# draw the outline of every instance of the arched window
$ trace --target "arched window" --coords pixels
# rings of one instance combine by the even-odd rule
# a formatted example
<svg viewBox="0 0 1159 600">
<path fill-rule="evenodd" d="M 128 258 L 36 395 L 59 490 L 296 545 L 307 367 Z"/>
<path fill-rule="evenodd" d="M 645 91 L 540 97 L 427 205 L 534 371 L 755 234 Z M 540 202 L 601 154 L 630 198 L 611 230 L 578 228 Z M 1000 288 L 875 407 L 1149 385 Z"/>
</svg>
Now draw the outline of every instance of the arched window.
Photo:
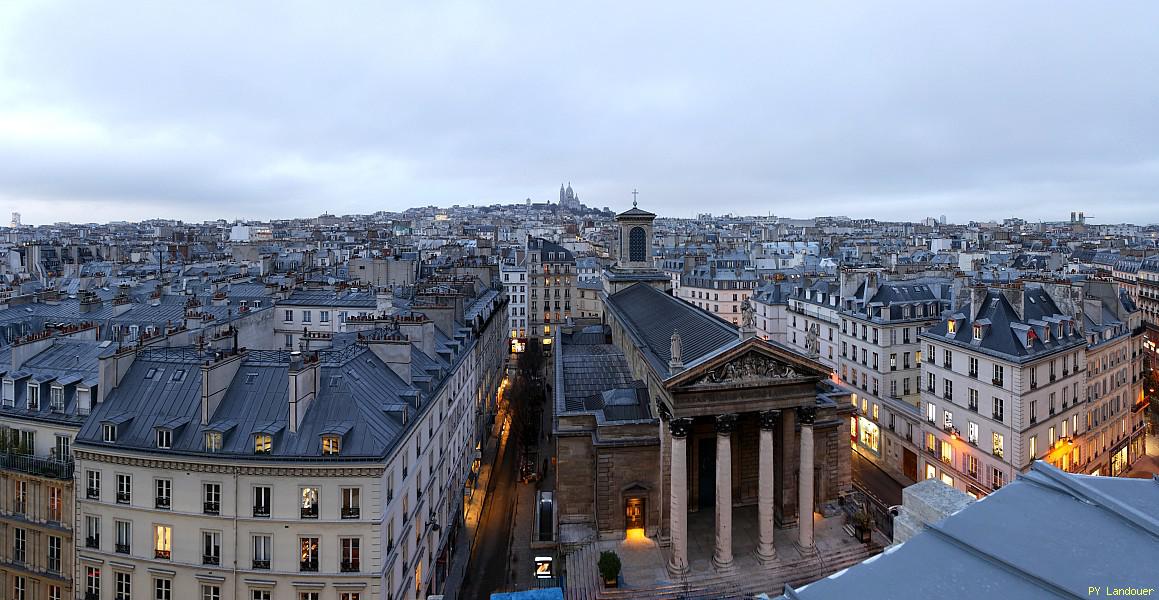
<svg viewBox="0 0 1159 600">
<path fill-rule="evenodd" d="M 647 260 L 647 242 L 645 229 L 641 227 L 633 227 L 629 233 L 629 261 L 634 262 L 643 262 Z"/>
</svg>

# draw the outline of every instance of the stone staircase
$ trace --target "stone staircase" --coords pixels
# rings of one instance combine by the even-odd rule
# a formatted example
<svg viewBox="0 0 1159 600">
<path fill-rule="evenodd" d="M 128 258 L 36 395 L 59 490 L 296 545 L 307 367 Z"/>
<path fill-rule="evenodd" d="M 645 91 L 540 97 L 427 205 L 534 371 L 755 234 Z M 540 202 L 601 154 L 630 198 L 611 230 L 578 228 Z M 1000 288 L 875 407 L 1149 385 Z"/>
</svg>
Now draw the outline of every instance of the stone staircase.
<svg viewBox="0 0 1159 600">
<path fill-rule="evenodd" d="M 568 578 L 564 596 L 568 600 L 670 600 L 747 599 L 763 592 L 774 598 L 782 592 L 784 584 L 788 583 L 796 588 L 856 564 L 882 551 L 883 547 L 875 543 L 867 545 L 860 544 L 852 545 L 824 554 L 787 560 L 767 568 L 740 571 L 724 574 L 713 572 L 696 573 L 684 581 L 650 588 L 604 589 L 599 579 L 597 567 L 599 548 L 596 544 L 587 544 L 566 557 Z"/>
</svg>

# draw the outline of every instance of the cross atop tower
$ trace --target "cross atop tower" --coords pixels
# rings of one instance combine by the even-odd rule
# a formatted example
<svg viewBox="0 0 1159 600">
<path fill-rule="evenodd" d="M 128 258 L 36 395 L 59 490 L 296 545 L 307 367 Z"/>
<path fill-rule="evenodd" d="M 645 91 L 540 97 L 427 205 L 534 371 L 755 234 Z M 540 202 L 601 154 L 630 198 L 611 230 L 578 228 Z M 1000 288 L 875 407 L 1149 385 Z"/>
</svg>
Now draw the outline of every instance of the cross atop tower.
<svg viewBox="0 0 1159 600">
<path fill-rule="evenodd" d="M 637 201 L 638 191 L 637 189 L 633 189 L 632 193 L 633 197 L 633 208 L 637 207 Z"/>
</svg>

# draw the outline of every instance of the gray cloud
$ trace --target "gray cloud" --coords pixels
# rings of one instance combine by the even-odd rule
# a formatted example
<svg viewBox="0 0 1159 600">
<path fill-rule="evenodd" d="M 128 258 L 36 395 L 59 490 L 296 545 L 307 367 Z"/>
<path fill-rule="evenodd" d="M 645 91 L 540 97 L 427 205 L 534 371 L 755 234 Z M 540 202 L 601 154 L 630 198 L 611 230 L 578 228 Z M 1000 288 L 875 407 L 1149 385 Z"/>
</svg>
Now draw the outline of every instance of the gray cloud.
<svg viewBox="0 0 1159 600">
<path fill-rule="evenodd" d="M 705 211 L 809 216 L 819 214 L 908 219 L 941 214 L 960 220 L 1016 216 L 1061 219 L 1072 209 L 1085 209 L 1102 221 L 1159 221 L 1159 83 L 1152 74 L 1159 55 L 1155 3 L 810 3 L 800 6 L 686 3 L 611 3 L 556 7 L 531 2 L 320 5 L 316 3 L 62 3 L 15 4 L 0 13 L 0 199 L 33 221 L 170 216 L 190 219 L 303 216 L 324 211 L 367 212 L 424 204 L 485 203 L 553 197 L 560 180 L 571 180 L 588 204 L 624 207 L 634 186 L 646 205 L 676 216 Z"/>
</svg>

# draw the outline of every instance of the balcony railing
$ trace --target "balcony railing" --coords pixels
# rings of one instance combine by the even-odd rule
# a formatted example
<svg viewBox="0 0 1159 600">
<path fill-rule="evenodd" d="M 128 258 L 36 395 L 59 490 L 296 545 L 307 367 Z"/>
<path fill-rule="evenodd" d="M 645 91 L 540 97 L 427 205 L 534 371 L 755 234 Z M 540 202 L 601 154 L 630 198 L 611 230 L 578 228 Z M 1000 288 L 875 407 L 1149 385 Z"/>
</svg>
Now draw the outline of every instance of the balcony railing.
<svg viewBox="0 0 1159 600">
<path fill-rule="evenodd" d="M 268 570 L 271 568 L 271 564 L 270 560 L 262 560 L 254 559 L 252 562 L 252 569 L 257 570 Z"/>
<path fill-rule="evenodd" d="M 346 573 L 350 573 L 359 572 L 359 561 L 345 561 L 341 561 L 340 568 L 340 572 Z"/>
<path fill-rule="evenodd" d="M 170 560 L 171 558 L 171 551 L 167 550 L 155 549 L 155 559 Z"/>
<path fill-rule="evenodd" d="M 129 504 L 131 501 L 131 492 L 126 492 L 118 491 L 116 494 L 116 502 L 119 504 Z"/>
<path fill-rule="evenodd" d="M 85 548 L 98 549 L 100 545 L 99 541 L 99 537 L 88 536 L 85 540 Z"/>
<path fill-rule="evenodd" d="M 215 566 L 220 564 L 220 556 L 208 555 L 203 555 L 202 564 L 205 565 L 211 565 Z"/>
<path fill-rule="evenodd" d="M 126 543 L 115 543 L 115 552 L 122 554 L 130 554 L 130 545 Z"/>
<path fill-rule="evenodd" d="M 155 497 L 155 508 L 159 509 L 163 509 L 167 510 L 171 508 L 171 499 L 166 497 Z"/>
<path fill-rule="evenodd" d="M 8 469 L 28 474 L 56 479 L 67 480 L 73 479 L 74 463 L 71 459 L 63 461 L 45 457 L 4 453 L 0 455 L 0 468 Z"/>
<path fill-rule="evenodd" d="M 311 560 L 306 560 L 300 561 L 300 572 L 318 572 L 318 560 L 316 559 Z"/>
<path fill-rule="evenodd" d="M 994 386 L 1001 387 L 1004 385 L 1004 380 L 1001 378 L 992 378 L 992 383 Z"/>
<path fill-rule="evenodd" d="M 86 488 L 86 498 L 93 500 L 99 500 L 100 493 L 98 488 Z"/>
<path fill-rule="evenodd" d="M 84 595 L 84 600 L 100 600 L 100 596 L 99 592 L 90 591 L 86 591 Z"/>
<path fill-rule="evenodd" d="M 319 514 L 318 505 L 313 505 L 308 507 L 301 507 L 300 514 L 300 518 L 318 518 Z"/>
<path fill-rule="evenodd" d="M 270 507 L 267 505 L 255 505 L 253 508 L 253 517 L 270 517 Z"/>
<path fill-rule="evenodd" d="M 343 507 L 341 510 L 341 518 L 346 519 L 358 519 L 360 516 L 360 507 Z"/>
<path fill-rule="evenodd" d="M 214 501 L 207 501 L 203 503 L 203 510 L 204 514 L 211 515 L 218 515 L 220 512 L 220 502 Z"/>
</svg>

